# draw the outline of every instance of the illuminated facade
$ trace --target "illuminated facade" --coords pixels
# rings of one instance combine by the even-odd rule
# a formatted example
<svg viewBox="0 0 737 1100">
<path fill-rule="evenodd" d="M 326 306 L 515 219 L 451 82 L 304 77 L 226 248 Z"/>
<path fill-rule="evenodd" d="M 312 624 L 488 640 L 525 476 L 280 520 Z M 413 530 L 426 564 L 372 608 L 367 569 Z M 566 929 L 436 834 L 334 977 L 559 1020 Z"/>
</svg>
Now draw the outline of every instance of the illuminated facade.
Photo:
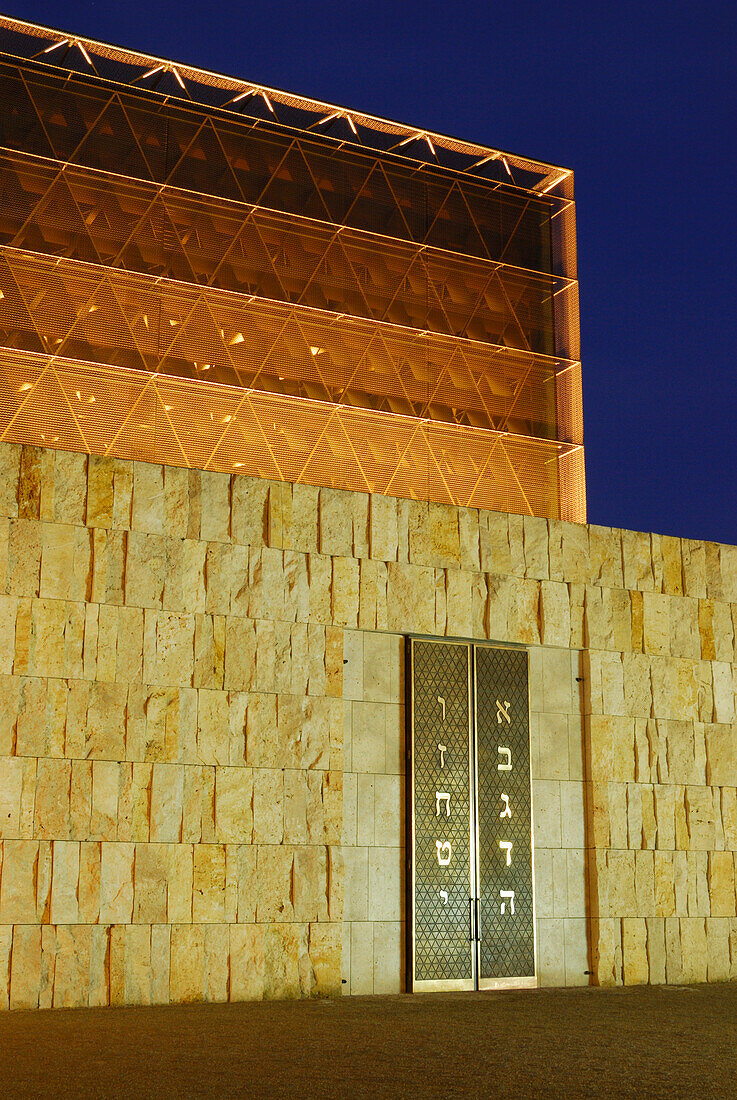
<svg viewBox="0 0 737 1100">
<path fill-rule="evenodd" d="M 379 119 L 3 18 L 0 30 L 0 440 L 325 486 L 586 522 L 585 505 L 573 186 L 571 172 Z"/>
</svg>

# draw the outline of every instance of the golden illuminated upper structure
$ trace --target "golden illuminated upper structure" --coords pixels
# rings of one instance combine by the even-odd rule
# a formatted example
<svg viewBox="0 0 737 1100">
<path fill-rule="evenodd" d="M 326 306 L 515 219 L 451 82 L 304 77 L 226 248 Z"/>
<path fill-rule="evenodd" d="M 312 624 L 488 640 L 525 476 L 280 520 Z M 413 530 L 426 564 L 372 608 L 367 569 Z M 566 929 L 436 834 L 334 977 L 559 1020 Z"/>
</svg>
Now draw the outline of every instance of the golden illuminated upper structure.
<svg viewBox="0 0 737 1100">
<path fill-rule="evenodd" d="M 571 171 L 0 16 L 0 439 L 322 485 L 585 521 L 585 504 L 573 181 Z"/>
</svg>

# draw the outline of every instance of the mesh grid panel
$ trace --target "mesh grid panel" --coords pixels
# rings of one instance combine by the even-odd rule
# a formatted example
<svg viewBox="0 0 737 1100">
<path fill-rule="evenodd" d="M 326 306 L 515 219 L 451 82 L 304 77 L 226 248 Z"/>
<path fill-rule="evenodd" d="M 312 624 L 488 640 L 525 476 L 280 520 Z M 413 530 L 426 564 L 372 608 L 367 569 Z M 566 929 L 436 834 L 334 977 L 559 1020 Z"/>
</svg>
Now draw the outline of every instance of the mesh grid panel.
<svg viewBox="0 0 737 1100">
<path fill-rule="evenodd" d="M 62 44 L 54 54 L 61 68 L 0 59 L 0 351 L 1 438 L 217 469 L 542 515 L 584 519 L 583 460 L 572 453 L 581 442 L 580 377 L 577 364 L 577 287 L 569 277 L 575 255 L 569 183 L 544 186 L 534 162 L 498 163 L 498 153 L 478 175 L 410 162 L 398 144 L 396 156 L 280 126 L 262 97 L 263 120 L 163 96 L 176 77 L 166 64 L 154 81 L 131 90 L 104 80 L 112 48 L 93 51 L 98 77 L 74 73 L 75 43 Z"/>
</svg>

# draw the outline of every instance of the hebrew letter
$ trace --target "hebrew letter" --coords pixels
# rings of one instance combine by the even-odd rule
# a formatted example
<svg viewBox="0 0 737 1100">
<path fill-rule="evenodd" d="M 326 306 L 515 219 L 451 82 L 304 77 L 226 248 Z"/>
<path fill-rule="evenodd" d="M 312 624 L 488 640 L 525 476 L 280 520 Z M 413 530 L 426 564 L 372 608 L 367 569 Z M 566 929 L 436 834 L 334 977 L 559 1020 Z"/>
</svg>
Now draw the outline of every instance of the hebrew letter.
<svg viewBox="0 0 737 1100">
<path fill-rule="evenodd" d="M 437 700 L 441 707 L 442 713 L 442 721 L 445 722 L 446 712 L 446 705 L 444 697 L 437 696 Z"/>
<path fill-rule="evenodd" d="M 437 840 L 436 844 L 438 864 L 441 866 L 448 866 L 451 860 L 452 850 L 451 843 Z"/>
<path fill-rule="evenodd" d="M 438 748 L 440 755 L 440 768 L 443 769 L 444 767 L 444 755 L 447 750 L 446 746 L 442 744 L 438 743 Z"/>
<path fill-rule="evenodd" d="M 498 724 L 502 724 L 502 720 L 506 720 L 507 724 L 511 724 L 510 709 L 510 702 L 506 699 L 502 705 L 498 699 L 496 700 L 497 716 L 497 720 Z"/>
<path fill-rule="evenodd" d="M 500 890 L 500 896 L 502 899 L 509 899 L 510 909 L 511 915 L 514 915 L 515 909 L 514 905 L 515 891 L 510 891 Z M 502 915 L 506 913 L 506 902 L 503 900 L 501 902 L 500 911 Z"/>
<path fill-rule="evenodd" d="M 506 763 L 498 763 L 498 771 L 512 771 L 511 755 L 511 751 L 508 747 L 498 746 L 498 755 L 506 758 Z"/>
<path fill-rule="evenodd" d="M 445 792 L 435 792 L 436 802 L 436 817 L 440 815 L 440 808 L 443 801 L 445 802 L 446 816 L 450 817 L 450 794 Z"/>
<path fill-rule="evenodd" d="M 512 842 L 504 841 L 499 841 L 499 848 L 506 851 L 506 865 L 509 866 L 511 865 L 511 855 L 513 844 Z M 512 907 L 512 912 L 514 911 Z"/>
<path fill-rule="evenodd" d="M 441 889 L 439 892 L 441 899 L 443 899 L 443 904 L 447 904 L 448 900 L 448 894 L 447 890 Z"/>
<path fill-rule="evenodd" d="M 500 819 L 507 818 L 511 818 L 512 812 L 509 803 L 509 796 L 503 793 L 502 793 L 500 797 L 504 804 L 505 809 L 499 814 Z"/>
</svg>

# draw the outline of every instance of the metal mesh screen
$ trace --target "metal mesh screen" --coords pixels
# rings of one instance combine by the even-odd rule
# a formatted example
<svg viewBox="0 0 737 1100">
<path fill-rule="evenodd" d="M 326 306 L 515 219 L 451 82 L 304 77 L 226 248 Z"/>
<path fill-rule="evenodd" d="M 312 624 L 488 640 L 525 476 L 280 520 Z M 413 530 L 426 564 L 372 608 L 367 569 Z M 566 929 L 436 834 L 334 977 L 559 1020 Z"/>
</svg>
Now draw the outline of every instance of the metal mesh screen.
<svg viewBox="0 0 737 1100">
<path fill-rule="evenodd" d="M 501 182 L 345 144 L 275 123 L 166 99 L 163 86 L 133 90 L 32 62 L 0 61 L 0 344 L 0 438 L 360 489 L 550 516 L 585 519 L 582 462 L 560 461 L 581 443 L 578 363 L 560 354 L 575 349 L 576 286 L 553 252 L 568 199 L 525 191 L 534 162 L 519 162 Z M 59 48 L 75 58 L 73 42 Z"/>
</svg>

